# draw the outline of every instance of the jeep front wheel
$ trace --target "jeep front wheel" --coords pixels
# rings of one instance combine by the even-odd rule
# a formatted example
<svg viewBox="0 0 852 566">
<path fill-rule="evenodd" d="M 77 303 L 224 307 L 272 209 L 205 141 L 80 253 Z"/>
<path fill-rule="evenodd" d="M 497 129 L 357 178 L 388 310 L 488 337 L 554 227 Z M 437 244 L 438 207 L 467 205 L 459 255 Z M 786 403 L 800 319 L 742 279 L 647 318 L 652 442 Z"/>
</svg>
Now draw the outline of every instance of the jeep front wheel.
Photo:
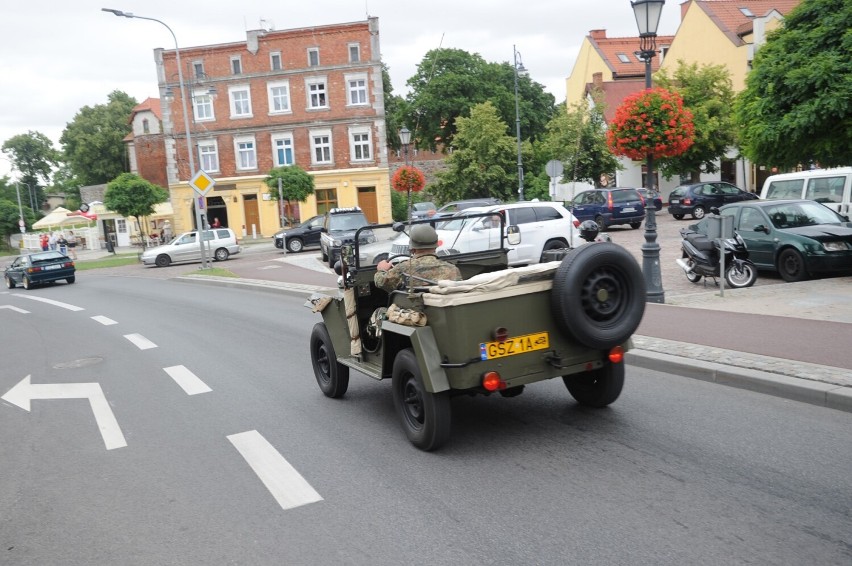
<svg viewBox="0 0 852 566">
<path fill-rule="evenodd" d="M 626 341 L 638 327 L 644 313 L 646 298 L 646 289 L 643 274 L 638 264 L 629 252 L 619 245 L 609 242 L 597 242 L 573 249 L 563 260 L 554 277 L 551 300 L 556 322 L 560 329 L 586 347 L 607 350 Z"/>
<path fill-rule="evenodd" d="M 392 375 L 392 384 L 394 404 L 406 435 L 411 443 L 418 448 L 425 451 L 435 450 L 444 444 L 449 438 L 451 426 L 451 412 L 449 392 L 429 393 L 425 389 L 416 357 L 411 349 L 405 349 L 398 353 L 394 361 Z"/>
<path fill-rule="evenodd" d="M 625 371 L 623 363 L 614 363 L 607 361 L 604 366 L 598 369 L 583 373 L 563 376 L 563 380 L 569 392 L 579 404 L 590 407 L 599 408 L 607 406 L 615 401 L 619 396 L 623 388 Z"/>
<path fill-rule="evenodd" d="M 313 328 L 310 339 L 310 352 L 312 364 L 317 382 L 321 390 L 328 398 L 340 398 L 347 392 L 349 381 L 349 367 L 339 363 L 326 327 L 324 323 L 316 323 Z"/>
</svg>

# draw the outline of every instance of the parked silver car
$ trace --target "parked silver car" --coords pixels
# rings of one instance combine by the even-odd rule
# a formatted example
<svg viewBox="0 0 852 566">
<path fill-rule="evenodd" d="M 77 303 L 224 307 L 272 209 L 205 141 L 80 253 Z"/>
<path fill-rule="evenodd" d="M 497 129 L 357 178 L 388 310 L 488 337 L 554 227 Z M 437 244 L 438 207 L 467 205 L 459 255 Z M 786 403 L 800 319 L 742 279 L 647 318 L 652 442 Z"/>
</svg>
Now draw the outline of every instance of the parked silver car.
<svg viewBox="0 0 852 566">
<path fill-rule="evenodd" d="M 201 252 L 197 237 L 197 231 L 191 231 L 179 235 L 166 244 L 148 249 L 141 255 L 141 261 L 146 265 L 155 265 L 159 267 L 166 267 L 172 263 L 201 261 Z M 234 231 L 228 228 L 218 228 L 204 231 L 203 235 L 205 248 L 213 259 L 217 261 L 225 261 L 232 255 L 240 253 L 241 247 Z"/>
</svg>

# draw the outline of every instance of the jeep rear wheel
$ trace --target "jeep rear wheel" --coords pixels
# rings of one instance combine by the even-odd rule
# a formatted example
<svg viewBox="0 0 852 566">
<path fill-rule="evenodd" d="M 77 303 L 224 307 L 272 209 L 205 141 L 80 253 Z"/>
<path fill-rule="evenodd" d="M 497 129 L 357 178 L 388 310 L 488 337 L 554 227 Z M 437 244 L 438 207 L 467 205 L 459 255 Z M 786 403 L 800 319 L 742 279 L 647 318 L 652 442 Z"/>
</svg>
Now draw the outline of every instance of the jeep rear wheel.
<svg viewBox="0 0 852 566">
<path fill-rule="evenodd" d="M 631 254 L 619 245 L 609 242 L 597 242 L 573 249 L 563 260 L 554 277 L 551 299 L 557 326 L 586 347 L 607 350 L 626 341 L 639 326 L 645 309 L 646 289 L 643 275 L 638 264 Z"/>
<path fill-rule="evenodd" d="M 328 398 L 340 398 L 347 392 L 349 381 L 349 367 L 339 363 L 326 327 L 324 323 L 316 323 L 313 328 L 310 339 L 310 352 L 312 364 L 317 382 L 321 390 Z"/>
<path fill-rule="evenodd" d="M 569 392 L 580 405 L 597 408 L 605 407 L 614 402 L 620 395 L 623 388 L 625 372 L 623 363 L 616 363 L 606 362 L 603 367 L 585 373 L 563 376 L 563 380 Z"/>
<path fill-rule="evenodd" d="M 449 438 L 451 427 L 451 412 L 449 392 L 429 393 L 425 389 L 416 357 L 411 349 L 405 349 L 398 353 L 393 363 L 392 382 L 394 404 L 406 435 L 411 443 L 418 448 L 425 451 L 435 450 L 444 444 Z"/>
</svg>

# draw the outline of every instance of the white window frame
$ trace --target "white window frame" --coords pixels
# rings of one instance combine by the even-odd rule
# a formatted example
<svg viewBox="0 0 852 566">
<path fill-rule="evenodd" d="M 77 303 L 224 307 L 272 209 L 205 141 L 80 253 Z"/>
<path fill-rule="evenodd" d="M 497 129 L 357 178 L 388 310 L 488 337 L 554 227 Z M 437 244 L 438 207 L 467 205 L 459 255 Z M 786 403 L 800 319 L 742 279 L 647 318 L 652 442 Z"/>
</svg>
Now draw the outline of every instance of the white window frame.
<svg viewBox="0 0 852 566">
<path fill-rule="evenodd" d="M 292 113 L 292 108 L 289 83 L 289 79 L 283 81 L 267 82 L 268 101 L 269 115 L 279 114 L 287 114 Z M 276 97 L 273 91 L 275 89 L 279 89 L 282 88 L 286 90 L 286 108 L 276 109 L 275 106 Z"/>
<path fill-rule="evenodd" d="M 345 75 L 347 106 L 365 106 L 369 105 L 368 74 L 349 74 Z M 362 85 L 357 83 L 363 82 Z"/>
<path fill-rule="evenodd" d="M 232 85 L 228 87 L 231 118 L 249 118 L 253 117 L 251 99 L 251 92 L 249 84 L 242 84 L 240 85 Z M 236 100 L 235 96 L 242 93 L 246 93 L 246 97 L 245 100 Z M 242 108 L 242 104 L 238 106 L 238 102 L 241 103 L 245 103 L 246 108 Z M 248 112 L 238 112 L 238 110 L 245 110 Z"/>
<path fill-rule="evenodd" d="M 280 51 L 270 52 L 270 70 L 274 71 L 283 70 L 283 62 L 282 55 Z M 276 68 L 275 62 L 276 58 L 278 62 L 278 66 Z"/>
<path fill-rule="evenodd" d="M 239 55 L 230 57 L 230 68 L 231 74 L 236 75 L 242 75 L 243 73 L 241 58 Z"/>
<path fill-rule="evenodd" d="M 218 144 L 216 139 L 202 139 L 197 142 L 199 163 L 200 167 L 206 172 L 219 172 Z"/>
<path fill-rule="evenodd" d="M 348 43 L 348 54 L 349 62 L 352 63 L 361 62 L 360 43 Z M 353 59 L 353 49 L 356 56 Z"/>
<path fill-rule="evenodd" d="M 327 77 L 311 77 L 305 79 L 305 90 L 306 94 L 307 110 L 329 109 L 329 98 Z M 315 99 L 317 102 L 316 106 L 314 103 Z M 314 87 L 321 87 L 321 90 Z M 324 103 L 319 104 L 320 100 Z"/>
<path fill-rule="evenodd" d="M 350 156 L 351 162 L 369 162 L 373 161 L 373 147 L 372 132 L 370 126 L 354 126 L 349 128 L 349 136 Z"/>
<path fill-rule="evenodd" d="M 307 63 L 308 67 L 315 67 L 320 66 L 320 51 L 318 47 L 307 48 Z M 315 62 L 311 61 L 314 57 L 311 56 L 315 56 Z"/>
<path fill-rule="evenodd" d="M 212 97 L 207 89 L 200 89 L 202 90 L 197 90 L 192 93 L 193 114 L 195 122 L 204 122 L 215 121 L 215 112 Z"/>
<path fill-rule="evenodd" d="M 334 163 L 332 129 L 317 129 L 315 130 L 310 130 L 311 156 L 312 164 L 317 165 L 326 165 Z"/>
<path fill-rule="evenodd" d="M 257 153 L 257 146 L 255 136 L 251 135 L 245 136 L 234 136 L 234 144 L 235 166 L 238 171 L 257 170 L 258 166 Z"/>
<path fill-rule="evenodd" d="M 272 155 L 273 163 L 275 167 L 289 166 L 295 164 L 295 149 L 293 135 L 291 132 L 283 132 L 281 133 L 275 133 L 271 135 Z M 281 160 L 279 154 L 279 149 L 290 150 L 290 161 Z"/>
</svg>

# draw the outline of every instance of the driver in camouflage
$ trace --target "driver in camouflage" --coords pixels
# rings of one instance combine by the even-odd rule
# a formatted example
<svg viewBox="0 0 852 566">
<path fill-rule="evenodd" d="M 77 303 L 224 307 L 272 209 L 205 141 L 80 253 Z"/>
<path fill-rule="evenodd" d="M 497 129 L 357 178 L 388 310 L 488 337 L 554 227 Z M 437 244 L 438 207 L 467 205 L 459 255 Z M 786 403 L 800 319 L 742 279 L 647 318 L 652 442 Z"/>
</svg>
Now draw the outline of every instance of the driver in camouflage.
<svg viewBox="0 0 852 566">
<path fill-rule="evenodd" d="M 386 260 L 381 261 L 377 266 L 377 271 L 374 277 L 375 285 L 390 292 L 399 288 L 404 280 L 404 275 L 412 275 L 411 286 L 421 286 L 428 281 L 449 280 L 461 280 L 462 276 L 458 268 L 454 265 L 437 258 L 436 251 L 438 243 L 438 236 L 434 228 L 427 224 L 418 224 L 411 228 L 409 248 L 412 258 L 394 265 Z"/>
</svg>

